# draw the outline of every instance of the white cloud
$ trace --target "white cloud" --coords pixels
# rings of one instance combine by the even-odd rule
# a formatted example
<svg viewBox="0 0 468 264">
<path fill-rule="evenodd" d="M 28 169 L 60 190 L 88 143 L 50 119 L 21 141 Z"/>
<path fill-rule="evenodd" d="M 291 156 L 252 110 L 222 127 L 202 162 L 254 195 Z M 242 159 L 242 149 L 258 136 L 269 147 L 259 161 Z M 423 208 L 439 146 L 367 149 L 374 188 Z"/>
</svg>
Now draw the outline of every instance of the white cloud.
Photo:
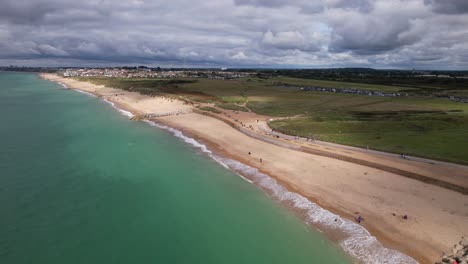
<svg viewBox="0 0 468 264">
<path fill-rule="evenodd" d="M 76 63 L 87 64 L 128 64 L 214 66 L 279 66 L 290 65 L 314 67 L 342 67 L 346 66 L 452 68 L 466 69 L 468 65 L 468 18 L 466 14 L 466 1 L 418 0 L 291 0 L 287 1 L 253 0 L 234 0 L 198 1 L 180 0 L 164 1 L 124 0 L 120 1 L 102 0 L 2 0 L 0 11 L 0 64 L 20 63 L 29 64 L 53 63 L 62 64 Z"/>
<path fill-rule="evenodd" d="M 262 44 L 268 47 L 271 47 L 279 49 L 309 51 L 316 51 L 319 49 L 313 43 L 305 38 L 300 32 L 296 31 L 291 31 L 279 32 L 275 33 L 268 31 L 263 35 Z"/>
<path fill-rule="evenodd" d="M 248 58 L 245 54 L 245 53 L 241 51 L 239 52 L 238 52 L 232 56 L 230 57 L 236 60 L 243 60 Z"/>
</svg>

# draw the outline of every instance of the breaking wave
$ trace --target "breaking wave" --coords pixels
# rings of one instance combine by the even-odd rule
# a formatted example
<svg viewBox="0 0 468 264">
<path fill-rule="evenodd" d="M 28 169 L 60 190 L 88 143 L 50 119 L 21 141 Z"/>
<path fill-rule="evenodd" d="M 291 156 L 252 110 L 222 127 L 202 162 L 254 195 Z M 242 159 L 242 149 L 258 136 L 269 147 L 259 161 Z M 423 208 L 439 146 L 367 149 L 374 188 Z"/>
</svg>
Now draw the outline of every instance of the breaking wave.
<svg viewBox="0 0 468 264">
<path fill-rule="evenodd" d="M 91 93 L 84 91 L 76 89 L 73 89 L 73 90 L 86 95 L 93 97 L 97 97 L 97 96 Z"/>
<path fill-rule="evenodd" d="M 418 264 L 414 259 L 398 251 L 386 248 L 362 226 L 352 221 L 342 218 L 335 214 L 324 209 L 297 193 L 291 192 L 281 185 L 274 179 L 255 168 L 247 165 L 238 161 L 226 158 L 216 155 L 205 146 L 194 139 L 186 136 L 179 130 L 148 120 L 142 120 L 152 126 L 168 131 L 185 142 L 205 153 L 222 166 L 233 171 L 245 180 L 258 186 L 264 190 L 275 199 L 283 203 L 290 204 L 295 208 L 299 209 L 305 212 L 305 220 L 307 224 L 312 226 L 320 231 L 331 232 L 340 234 L 339 244 L 345 251 L 359 262 L 367 264 Z M 103 99 L 122 114 L 130 118 L 135 116 L 128 111 L 118 108 L 113 102 Z"/>
<path fill-rule="evenodd" d="M 339 241 L 339 245 L 350 255 L 362 263 L 371 264 L 416 264 L 417 262 L 412 258 L 398 251 L 386 248 L 362 226 L 349 220 L 343 218 L 324 209 L 297 193 L 291 192 L 277 182 L 276 180 L 252 167 L 238 161 L 222 157 L 214 154 L 204 145 L 198 142 L 194 139 L 186 136 L 179 130 L 147 120 L 144 121 L 151 125 L 168 131 L 185 142 L 207 154 L 222 166 L 235 172 L 245 180 L 258 186 L 265 190 L 274 198 L 284 203 L 292 204 L 295 208 L 306 211 L 306 223 L 313 226 L 321 231 L 334 232 L 340 233 L 343 238 Z"/>
<path fill-rule="evenodd" d="M 70 89 L 68 86 L 61 82 L 59 82 L 57 83 L 66 89 Z"/>
<path fill-rule="evenodd" d="M 128 111 L 122 109 L 116 106 L 115 103 L 112 102 L 106 99 L 103 99 L 103 101 L 111 105 L 111 106 L 122 114 L 130 118 L 134 117 L 135 115 Z"/>
</svg>

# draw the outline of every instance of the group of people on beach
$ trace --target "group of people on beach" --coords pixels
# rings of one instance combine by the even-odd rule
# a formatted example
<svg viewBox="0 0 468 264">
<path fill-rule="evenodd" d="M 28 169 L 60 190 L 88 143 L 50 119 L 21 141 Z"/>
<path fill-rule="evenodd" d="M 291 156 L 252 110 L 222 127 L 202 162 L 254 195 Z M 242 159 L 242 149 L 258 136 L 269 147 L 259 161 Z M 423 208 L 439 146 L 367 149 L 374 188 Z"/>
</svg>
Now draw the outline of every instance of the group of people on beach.
<svg viewBox="0 0 468 264">
<path fill-rule="evenodd" d="M 361 215 L 360 216 L 359 214 L 357 218 L 355 218 L 356 222 L 360 224 L 364 219 Z M 407 216 L 406 214 L 402 216 L 403 221 L 404 220 L 408 220 L 408 214 Z M 394 214 L 392 215 L 396 216 L 396 214 Z M 357 211 L 356 214 L 358 213 Z"/>
<path fill-rule="evenodd" d="M 261 158 L 259 158 L 260 163 L 264 162 L 263 161 L 263 159 Z M 251 155 L 251 152 L 248 152 L 248 155 Z"/>
<path fill-rule="evenodd" d="M 229 118 L 234 120 L 235 122 L 239 123 L 241 127 L 249 129 L 253 131 L 254 129 L 255 128 L 251 125 L 247 125 L 245 124 L 241 121 L 231 116 L 231 115 L 224 112 L 222 113 Z M 239 113 L 237 112 L 233 112 L 237 114 Z"/>
</svg>

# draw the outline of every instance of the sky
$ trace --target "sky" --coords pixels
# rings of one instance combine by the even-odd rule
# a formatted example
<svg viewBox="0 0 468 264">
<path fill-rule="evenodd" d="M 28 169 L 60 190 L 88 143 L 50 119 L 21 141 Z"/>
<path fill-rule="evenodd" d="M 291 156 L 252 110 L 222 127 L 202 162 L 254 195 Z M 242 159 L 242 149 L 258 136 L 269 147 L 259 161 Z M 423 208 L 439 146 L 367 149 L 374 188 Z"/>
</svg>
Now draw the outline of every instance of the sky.
<svg viewBox="0 0 468 264">
<path fill-rule="evenodd" d="M 104 66 L 139 65 L 169 67 L 234 67 L 301 68 L 361 67 L 411 69 L 468 70 L 468 0 L 204 0 L 72 0 L 0 0 L 0 65 L 39 66 Z"/>
</svg>

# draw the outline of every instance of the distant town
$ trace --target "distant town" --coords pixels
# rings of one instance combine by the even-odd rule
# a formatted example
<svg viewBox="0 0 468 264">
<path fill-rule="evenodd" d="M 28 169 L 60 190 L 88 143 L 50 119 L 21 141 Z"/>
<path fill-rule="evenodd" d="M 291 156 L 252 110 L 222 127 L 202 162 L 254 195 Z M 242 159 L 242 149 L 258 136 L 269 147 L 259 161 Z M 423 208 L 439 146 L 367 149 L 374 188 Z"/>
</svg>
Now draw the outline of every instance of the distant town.
<svg viewBox="0 0 468 264">
<path fill-rule="evenodd" d="M 280 77 L 341 82 L 337 87 L 303 86 L 274 81 L 270 85 L 290 89 L 297 89 L 305 92 L 309 91 L 335 93 L 340 93 L 371 96 L 391 97 L 426 96 L 446 98 L 452 101 L 462 103 L 468 103 L 466 92 L 468 88 L 468 71 L 393 70 L 380 70 L 368 68 L 342 68 L 320 69 L 252 69 L 204 68 L 198 69 L 149 67 L 145 66 L 101 67 L 97 68 L 75 67 L 25 67 L 10 66 L 6 67 L 0 67 L 0 71 L 39 72 L 50 72 L 59 74 L 65 77 L 99 77 L 128 79 L 135 78 L 152 78 L 159 79 L 202 78 L 220 80 L 229 80 L 243 78 L 260 78 L 265 79 Z M 397 86 L 399 90 L 394 92 L 384 91 L 377 89 L 357 89 L 352 87 L 351 83 L 361 83 L 378 85 Z"/>
<path fill-rule="evenodd" d="M 143 66 L 138 67 L 121 67 L 99 68 L 40 68 L 18 67 L 0 67 L 0 71 L 4 70 L 7 71 L 22 71 L 55 72 L 66 77 L 102 77 L 125 78 L 194 78 L 204 78 L 226 80 L 230 79 L 245 78 L 257 74 L 256 72 L 248 71 L 241 71 L 237 70 L 231 71 L 226 68 L 216 69 L 174 69 L 150 68 Z"/>
<path fill-rule="evenodd" d="M 253 74 L 248 72 L 227 71 L 226 69 L 214 71 L 215 70 L 206 70 L 202 71 L 196 70 L 163 70 L 159 68 L 144 68 L 140 67 L 138 68 L 107 68 L 87 69 L 83 68 L 79 69 L 69 69 L 58 71 L 65 77 L 106 77 L 129 78 L 199 78 L 220 79 L 224 80 L 228 79 L 245 78 Z"/>
</svg>

